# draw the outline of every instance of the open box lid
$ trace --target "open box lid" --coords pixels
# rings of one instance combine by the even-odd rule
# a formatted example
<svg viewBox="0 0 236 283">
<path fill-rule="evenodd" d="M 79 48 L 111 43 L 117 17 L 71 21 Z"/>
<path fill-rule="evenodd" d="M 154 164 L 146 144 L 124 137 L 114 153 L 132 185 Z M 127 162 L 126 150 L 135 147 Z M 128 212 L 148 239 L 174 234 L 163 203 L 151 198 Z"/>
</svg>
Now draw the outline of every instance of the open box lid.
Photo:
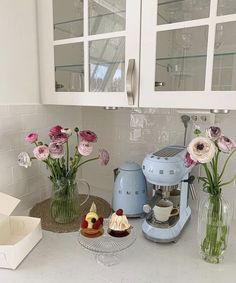
<svg viewBox="0 0 236 283">
<path fill-rule="evenodd" d="M 7 216 L 9 216 L 14 210 L 19 203 L 21 201 L 18 199 L 13 197 L 6 194 L 0 192 L 0 214 Z"/>
</svg>

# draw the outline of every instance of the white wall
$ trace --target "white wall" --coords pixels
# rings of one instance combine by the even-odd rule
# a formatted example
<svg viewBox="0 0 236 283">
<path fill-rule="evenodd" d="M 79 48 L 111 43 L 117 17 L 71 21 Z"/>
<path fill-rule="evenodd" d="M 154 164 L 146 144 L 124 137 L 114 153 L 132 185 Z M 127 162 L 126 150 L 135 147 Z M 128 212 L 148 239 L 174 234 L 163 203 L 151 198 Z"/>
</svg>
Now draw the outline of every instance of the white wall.
<svg viewBox="0 0 236 283">
<path fill-rule="evenodd" d="M 0 51 L 0 104 L 34 104 L 39 102 L 38 66 L 37 49 L 36 11 L 36 7 L 35 0 L 0 0 L 0 36 L 1 40 Z"/>
</svg>

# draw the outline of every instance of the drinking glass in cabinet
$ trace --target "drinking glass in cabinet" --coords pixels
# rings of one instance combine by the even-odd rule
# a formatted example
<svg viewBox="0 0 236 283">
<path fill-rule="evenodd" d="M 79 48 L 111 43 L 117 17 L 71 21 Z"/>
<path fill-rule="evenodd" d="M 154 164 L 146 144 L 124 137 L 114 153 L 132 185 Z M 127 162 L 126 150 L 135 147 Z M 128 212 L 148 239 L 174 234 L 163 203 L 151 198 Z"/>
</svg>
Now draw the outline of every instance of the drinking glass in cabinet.
<svg viewBox="0 0 236 283">
<path fill-rule="evenodd" d="M 64 91 L 73 92 L 79 92 L 84 91 L 84 48 L 83 43 L 74 43 L 70 44 L 57 45 L 54 47 L 55 67 L 55 79 L 58 85 L 64 86 L 60 88 L 56 88 L 57 93 L 58 91 L 66 92 Z"/>
<path fill-rule="evenodd" d="M 210 0 L 158 0 L 158 4 L 157 11 L 158 12 L 157 23 L 159 25 L 178 22 L 186 21 L 205 18 L 209 17 L 210 7 Z"/>
<path fill-rule="evenodd" d="M 102 1 L 92 0 L 88 0 L 89 26 L 89 34 L 91 35 L 125 30 L 126 18 L 126 0 L 110 0 Z"/>
<path fill-rule="evenodd" d="M 118 37 L 114 38 L 92 41 L 90 42 L 89 47 L 89 54 L 90 80 L 90 91 L 99 92 L 120 92 L 124 91 L 125 64 L 125 37 Z"/>
<path fill-rule="evenodd" d="M 206 59 L 207 49 L 208 26 L 198 26 L 200 27 L 195 27 L 179 29 L 157 32 L 156 43 L 156 63 L 155 86 L 155 91 L 191 91 L 204 90 L 205 84 Z"/>
<path fill-rule="evenodd" d="M 54 40 L 57 40 L 70 38 L 79 37 L 83 36 L 83 0 L 53 0 L 53 13 L 54 35 Z"/>
<path fill-rule="evenodd" d="M 216 26 L 215 38 L 214 53 L 213 75 L 212 80 L 212 90 L 219 91 L 229 91 L 236 90 L 236 81 L 235 77 L 236 61 L 236 21 L 233 22 L 219 23 Z"/>
</svg>

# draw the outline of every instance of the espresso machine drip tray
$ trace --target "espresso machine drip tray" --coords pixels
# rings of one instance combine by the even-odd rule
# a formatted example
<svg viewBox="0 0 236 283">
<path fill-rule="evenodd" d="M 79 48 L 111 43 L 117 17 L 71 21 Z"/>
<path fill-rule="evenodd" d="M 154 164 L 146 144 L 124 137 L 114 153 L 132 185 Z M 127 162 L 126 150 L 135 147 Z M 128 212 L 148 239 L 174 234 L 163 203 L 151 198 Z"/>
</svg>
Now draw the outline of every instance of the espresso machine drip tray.
<svg viewBox="0 0 236 283">
<path fill-rule="evenodd" d="M 156 228 L 161 228 L 159 229 L 163 228 L 164 229 L 169 228 L 175 225 L 179 219 L 179 215 L 174 216 L 170 217 L 168 221 L 164 222 L 160 222 L 155 219 L 153 211 L 152 210 L 149 214 L 149 215 L 146 216 L 146 220 L 148 224 Z"/>
</svg>

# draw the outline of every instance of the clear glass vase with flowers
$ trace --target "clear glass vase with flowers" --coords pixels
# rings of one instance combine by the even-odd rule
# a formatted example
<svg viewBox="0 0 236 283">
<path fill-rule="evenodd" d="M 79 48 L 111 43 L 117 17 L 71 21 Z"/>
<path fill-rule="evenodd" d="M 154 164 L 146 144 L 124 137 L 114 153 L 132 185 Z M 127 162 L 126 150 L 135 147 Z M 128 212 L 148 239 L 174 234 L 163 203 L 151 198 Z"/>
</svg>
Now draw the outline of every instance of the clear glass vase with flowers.
<svg viewBox="0 0 236 283">
<path fill-rule="evenodd" d="M 219 127 L 212 126 L 206 130 L 206 136 L 202 137 L 199 129 L 195 130 L 196 137 L 191 141 L 187 148 L 187 153 L 185 159 L 186 166 L 190 166 L 193 164 L 200 164 L 203 168 L 206 176 L 201 176 L 197 179 L 202 183 L 203 191 L 207 193 L 205 198 L 199 203 L 198 220 L 198 235 L 200 247 L 200 252 L 204 260 L 211 263 L 218 263 L 222 261 L 224 251 L 227 247 L 230 226 L 232 215 L 232 210 L 229 204 L 222 196 L 222 188 L 232 183 L 236 178 L 236 173 L 228 180 L 224 180 L 226 170 L 230 160 L 236 151 L 236 143 L 231 139 L 225 136 Z M 221 154 L 226 154 L 226 158 L 224 160 L 220 160 Z"/>
<path fill-rule="evenodd" d="M 80 212 L 80 205 L 78 189 L 78 181 L 76 177 L 79 168 L 88 162 L 99 160 L 101 165 L 107 165 L 109 161 L 109 153 L 104 149 L 100 149 L 96 157 L 90 158 L 86 158 L 93 152 L 93 144 L 97 142 L 97 137 L 95 133 L 89 130 L 79 131 L 79 129 L 75 128 L 75 132 L 77 144 L 73 156 L 70 156 L 69 140 L 72 135 L 72 130 L 58 125 L 56 125 L 49 130 L 50 144 L 45 144 L 38 140 L 38 133 L 31 133 L 26 136 L 25 140 L 35 146 L 33 150 L 33 156 L 31 156 L 26 152 L 21 152 L 18 156 L 18 165 L 26 167 L 30 167 L 33 160 L 38 160 L 43 162 L 49 170 L 50 174 L 49 178 L 52 184 L 52 198 L 50 210 L 52 218 L 59 223 L 69 223 L 79 218 Z M 84 180 L 78 180 L 88 186 L 88 195 L 83 204 L 88 200 L 90 188 L 89 184 Z"/>
</svg>

